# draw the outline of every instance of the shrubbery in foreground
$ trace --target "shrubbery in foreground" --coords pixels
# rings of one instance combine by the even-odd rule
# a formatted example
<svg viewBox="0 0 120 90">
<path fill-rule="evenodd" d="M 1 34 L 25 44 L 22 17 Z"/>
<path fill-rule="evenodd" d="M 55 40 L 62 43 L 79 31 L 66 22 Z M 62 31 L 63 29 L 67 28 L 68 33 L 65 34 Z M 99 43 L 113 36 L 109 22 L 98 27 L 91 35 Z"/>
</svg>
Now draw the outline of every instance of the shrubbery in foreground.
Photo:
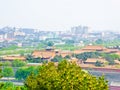
<svg viewBox="0 0 120 90">
<path fill-rule="evenodd" d="M 49 64 L 44 64 L 42 67 L 44 68 L 38 72 L 40 73 L 37 75 L 32 74 L 29 76 L 28 77 L 25 82 L 25 87 L 29 90 L 108 90 L 108 84 L 107 82 L 104 78 L 104 76 L 98 77 L 98 78 L 90 74 L 83 71 L 82 70 L 79 66 L 74 63 L 69 62 L 65 61 L 60 62 L 58 65 L 56 65 L 52 62 L 48 63 Z"/>
</svg>

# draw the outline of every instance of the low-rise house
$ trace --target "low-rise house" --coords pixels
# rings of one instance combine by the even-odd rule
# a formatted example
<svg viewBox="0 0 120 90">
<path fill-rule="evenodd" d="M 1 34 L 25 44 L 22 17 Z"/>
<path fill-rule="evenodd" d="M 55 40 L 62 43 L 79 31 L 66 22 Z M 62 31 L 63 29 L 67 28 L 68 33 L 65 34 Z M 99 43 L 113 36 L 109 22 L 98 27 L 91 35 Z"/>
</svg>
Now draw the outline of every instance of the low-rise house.
<svg viewBox="0 0 120 90">
<path fill-rule="evenodd" d="M 56 54 L 56 52 L 54 51 L 41 50 L 37 50 L 33 52 L 32 55 L 34 58 L 38 58 L 38 57 L 42 59 L 46 59 L 45 60 L 53 58 Z"/>
<path fill-rule="evenodd" d="M 34 58 L 38 58 L 38 57 L 44 60 L 48 60 L 53 58 L 57 55 L 61 55 L 63 58 L 68 55 L 70 55 L 71 57 L 72 53 L 71 51 L 63 51 L 51 49 L 49 48 L 48 50 L 48 48 L 45 50 L 37 50 L 32 53 L 32 55 Z"/>
</svg>

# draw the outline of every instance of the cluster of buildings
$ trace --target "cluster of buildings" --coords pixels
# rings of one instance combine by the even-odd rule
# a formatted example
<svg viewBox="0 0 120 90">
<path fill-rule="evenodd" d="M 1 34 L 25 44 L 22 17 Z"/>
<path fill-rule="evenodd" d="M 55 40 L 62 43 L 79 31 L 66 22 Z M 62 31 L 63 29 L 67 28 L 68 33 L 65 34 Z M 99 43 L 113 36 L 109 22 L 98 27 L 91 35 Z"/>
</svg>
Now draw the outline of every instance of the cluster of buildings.
<svg viewBox="0 0 120 90">
<path fill-rule="evenodd" d="M 68 59 L 71 61 L 75 61 L 83 67 L 95 67 L 95 63 L 98 61 L 100 61 L 102 63 L 107 63 L 108 61 L 104 59 L 106 58 L 88 58 L 84 63 L 80 60 L 76 59 L 78 58 L 72 57 L 73 54 L 79 54 L 85 52 L 104 52 L 110 54 L 115 54 L 120 55 L 120 50 L 118 49 L 112 49 L 106 48 L 102 46 L 89 45 L 79 50 L 69 51 L 67 51 L 57 50 L 53 48 L 47 48 L 43 50 L 35 50 L 31 55 L 35 58 L 41 58 L 42 60 L 46 60 L 50 61 L 52 59 L 57 55 L 61 55 L 63 58 L 68 55 L 72 58 Z M 19 60 L 26 61 L 26 58 L 23 56 L 4 56 L 2 59 L 2 61 L 12 61 L 17 59 Z M 115 62 L 115 64 L 120 65 L 120 61 L 118 60 L 114 60 Z"/>
<path fill-rule="evenodd" d="M 9 47 L 11 45 L 17 45 L 19 47 L 29 46 L 33 47 L 33 46 L 35 47 L 36 46 L 43 41 L 50 41 L 54 42 L 54 45 L 57 45 L 66 44 L 67 40 L 72 40 L 74 45 L 79 45 L 84 46 L 84 42 L 85 40 L 91 42 L 93 42 L 100 39 L 105 40 L 113 40 L 120 37 L 120 34 L 118 33 L 107 31 L 101 32 L 103 31 L 99 32 L 91 31 L 90 30 L 88 26 L 75 26 L 73 27 L 69 30 L 64 31 L 60 30 L 62 31 L 50 31 L 42 30 L 27 28 L 19 28 L 5 27 L 0 29 L 0 48 L 5 47 Z"/>
</svg>

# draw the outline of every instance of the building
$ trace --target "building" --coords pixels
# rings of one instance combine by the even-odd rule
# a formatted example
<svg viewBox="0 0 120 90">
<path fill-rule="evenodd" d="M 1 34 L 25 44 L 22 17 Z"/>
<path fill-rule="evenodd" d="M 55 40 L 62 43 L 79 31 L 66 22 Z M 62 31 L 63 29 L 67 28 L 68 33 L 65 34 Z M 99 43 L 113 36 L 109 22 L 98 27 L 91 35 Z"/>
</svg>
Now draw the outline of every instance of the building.
<svg viewBox="0 0 120 90">
<path fill-rule="evenodd" d="M 100 51 L 106 51 L 108 49 L 102 46 L 89 45 L 87 47 L 86 45 L 83 49 L 82 47 L 82 51 L 87 52 Z"/>
<path fill-rule="evenodd" d="M 27 59 L 23 56 L 6 56 L 2 58 L 3 63 L 5 61 L 11 61 L 18 60 L 25 61 Z"/>
<path fill-rule="evenodd" d="M 81 34 L 82 35 L 88 33 L 88 27 L 86 26 L 75 26 L 77 27 L 72 27 L 71 30 L 72 33 L 77 34 Z"/>
</svg>

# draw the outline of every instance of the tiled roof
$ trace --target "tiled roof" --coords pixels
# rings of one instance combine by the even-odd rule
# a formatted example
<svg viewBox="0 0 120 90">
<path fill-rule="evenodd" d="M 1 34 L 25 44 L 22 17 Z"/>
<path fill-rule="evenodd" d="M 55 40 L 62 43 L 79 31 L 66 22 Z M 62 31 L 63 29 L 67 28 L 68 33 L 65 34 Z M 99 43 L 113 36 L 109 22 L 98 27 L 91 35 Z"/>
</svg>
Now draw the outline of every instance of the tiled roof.
<svg viewBox="0 0 120 90">
<path fill-rule="evenodd" d="M 2 58 L 4 59 L 2 60 L 25 60 L 27 59 L 23 56 L 7 56 Z"/>
<path fill-rule="evenodd" d="M 48 51 L 42 50 L 40 51 L 35 51 L 31 54 L 35 57 L 46 58 L 53 58 L 55 56 L 55 52 L 53 51 Z"/>
<path fill-rule="evenodd" d="M 85 47 L 81 50 L 105 50 L 106 48 L 102 46 L 89 45 Z"/>
<path fill-rule="evenodd" d="M 119 50 L 117 49 L 107 49 L 103 51 L 107 53 L 111 53 L 114 52 L 112 53 L 119 52 Z"/>
<path fill-rule="evenodd" d="M 60 56 L 65 57 L 67 55 L 72 55 L 72 52 L 68 51 L 57 51 L 57 54 L 56 51 L 50 51 L 42 50 L 38 50 L 40 51 L 35 51 L 31 54 L 35 57 L 46 58 L 52 58 L 57 55 L 62 55 Z"/>
<path fill-rule="evenodd" d="M 96 63 L 94 62 L 99 61 L 103 63 L 108 62 L 104 59 L 100 58 L 89 58 L 84 62 L 92 62 Z"/>
</svg>

